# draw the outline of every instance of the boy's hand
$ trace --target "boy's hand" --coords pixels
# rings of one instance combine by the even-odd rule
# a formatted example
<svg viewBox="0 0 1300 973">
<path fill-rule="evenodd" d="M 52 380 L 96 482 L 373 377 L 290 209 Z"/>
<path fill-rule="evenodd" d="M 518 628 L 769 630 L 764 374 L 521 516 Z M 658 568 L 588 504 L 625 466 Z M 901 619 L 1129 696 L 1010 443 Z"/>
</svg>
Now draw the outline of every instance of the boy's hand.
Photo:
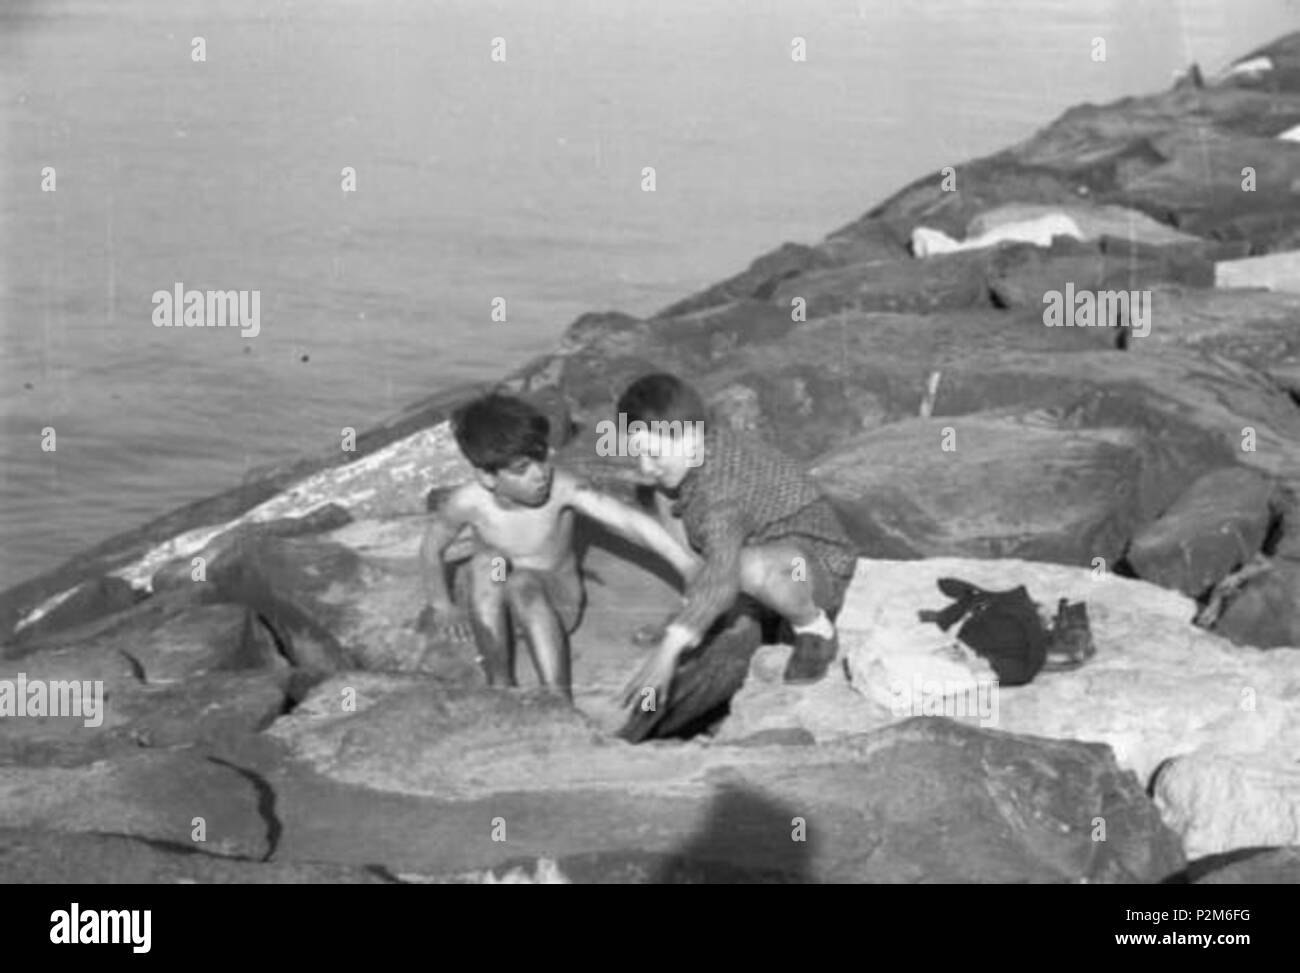
<svg viewBox="0 0 1300 973">
<path fill-rule="evenodd" d="M 473 634 L 468 614 L 464 609 L 453 604 L 443 608 L 425 607 L 418 618 L 416 624 L 417 631 L 426 633 L 430 641 L 465 642 L 473 642 Z"/>
<path fill-rule="evenodd" d="M 667 704 L 669 690 L 677 663 L 678 653 L 667 651 L 661 641 L 653 652 L 624 687 L 622 695 L 622 706 L 627 707 L 639 707 L 645 709 L 656 709 Z"/>
<path fill-rule="evenodd" d="M 667 704 L 672 680 L 679 657 L 695 640 L 695 633 L 670 623 L 648 658 L 625 686 L 622 695 L 622 705 L 627 706 L 639 705 L 644 709 L 658 708 Z"/>
</svg>

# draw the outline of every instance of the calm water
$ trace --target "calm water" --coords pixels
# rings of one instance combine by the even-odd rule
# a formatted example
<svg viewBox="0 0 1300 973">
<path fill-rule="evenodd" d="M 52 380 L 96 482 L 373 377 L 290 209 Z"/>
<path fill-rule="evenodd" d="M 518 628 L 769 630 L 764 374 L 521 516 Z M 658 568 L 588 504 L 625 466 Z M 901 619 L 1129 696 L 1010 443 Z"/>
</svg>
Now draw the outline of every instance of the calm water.
<svg viewBox="0 0 1300 973">
<path fill-rule="evenodd" d="M 688 0 L 512 0 L 508 2 L 288 0 L 4 0 L 0 15 L 0 586 L 12 584 L 149 517 L 239 482 L 248 468 L 337 445 L 342 426 L 362 429 L 418 397 L 467 379 L 494 377 L 547 348 L 579 312 L 598 308 L 650 313 L 786 240 L 813 242 L 915 176 L 1021 140 L 1070 105 L 1163 88 L 1193 58 L 1209 71 L 1300 23 L 1296 0 L 904 2 L 900 0 Z M 151 294 L 180 282 L 196 288 L 261 290 L 261 335 L 245 340 L 235 329 L 154 329 Z M 358 192 L 340 192 L 341 167 L 356 167 Z M 657 192 L 640 192 L 641 167 L 656 166 Z M 57 192 L 40 192 L 41 167 L 56 167 Z M 807 38 L 808 62 L 790 61 L 793 36 Z M 1089 59 L 1093 36 L 1107 39 L 1107 62 Z M 207 63 L 190 60 L 191 38 L 206 39 Z M 492 298 L 506 298 L 508 321 L 491 321 Z M 507 40 L 504 65 L 487 56 L 496 36 Z M 57 451 L 40 450 L 43 427 L 56 428 Z"/>
</svg>

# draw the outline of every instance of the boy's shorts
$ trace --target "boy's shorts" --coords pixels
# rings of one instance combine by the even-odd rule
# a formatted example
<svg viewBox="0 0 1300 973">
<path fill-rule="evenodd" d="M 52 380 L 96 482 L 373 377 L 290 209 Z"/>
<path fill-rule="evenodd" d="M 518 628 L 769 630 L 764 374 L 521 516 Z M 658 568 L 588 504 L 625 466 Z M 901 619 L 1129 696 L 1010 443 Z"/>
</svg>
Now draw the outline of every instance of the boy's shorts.
<svg viewBox="0 0 1300 973">
<path fill-rule="evenodd" d="M 793 544 L 809 555 L 814 603 L 833 620 L 842 608 L 847 591 L 852 579 L 857 560 L 857 552 L 820 538 L 791 534 L 778 540 Z"/>
<path fill-rule="evenodd" d="M 529 572 L 540 584 L 566 635 L 572 634 L 580 624 L 585 607 L 585 588 L 579 576 L 569 583 L 557 572 Z M 470 566 L 474 561 L 468 558 L 454 568 L 453 593 L 455 603 L 470 608 Z M 517 631 L 523 630 L 511 617 Z"/>
</svg>

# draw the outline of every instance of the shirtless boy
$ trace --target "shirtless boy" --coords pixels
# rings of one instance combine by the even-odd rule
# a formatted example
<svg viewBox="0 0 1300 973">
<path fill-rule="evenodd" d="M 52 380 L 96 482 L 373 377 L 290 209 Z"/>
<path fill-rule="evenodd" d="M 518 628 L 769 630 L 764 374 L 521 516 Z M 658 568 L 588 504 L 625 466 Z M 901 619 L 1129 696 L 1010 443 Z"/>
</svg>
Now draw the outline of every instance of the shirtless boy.
<svg viewBox="0 0 1300 973">
<path fill-rule="evenodd" d="M 457 445 L 475 469 L 475 479 L 452 492 L 431 518 L 420 550 L 434 638 L 465 640 L 472 632 L 490 685 L 515 685 L 510 622 L 527 637 L 540 682 L 572 699 L 569 640 L 580 619 L 586 597 L 572 540 L 575 510 L 625 538 L 657 553 L 687 579 L 700 563 L 652 517 L 596 490 L 572 474 L 554 466 L 548 441 L 549 423 L 545 416 L 518 398 L 493 394 L 466 404 L 452 418 Z M 475 551 L 456 580 L 467 589 L 468 604 L 454 604 L 446 582 L 443 553 L 467 526 L 473 530 Z"/>
</svg>

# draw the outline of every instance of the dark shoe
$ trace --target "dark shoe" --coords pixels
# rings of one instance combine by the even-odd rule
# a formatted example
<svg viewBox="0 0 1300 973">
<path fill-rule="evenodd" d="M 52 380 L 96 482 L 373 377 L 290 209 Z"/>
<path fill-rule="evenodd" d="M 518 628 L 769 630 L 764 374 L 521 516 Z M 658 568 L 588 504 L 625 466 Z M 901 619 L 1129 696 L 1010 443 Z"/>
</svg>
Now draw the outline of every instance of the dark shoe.
<svg viewBox="0 0 1300 973">
<path fill-rule="evenodd" d="M 829 666 L 838 653 L 838 640 L 836 634 L 828 639 L 809 633 L 799 633 L 794 638 L 794 651 L 785 669 L 784 680 L 787 684 L 804 684 L 817 682 L 825 676 Z"/>
</svg>

